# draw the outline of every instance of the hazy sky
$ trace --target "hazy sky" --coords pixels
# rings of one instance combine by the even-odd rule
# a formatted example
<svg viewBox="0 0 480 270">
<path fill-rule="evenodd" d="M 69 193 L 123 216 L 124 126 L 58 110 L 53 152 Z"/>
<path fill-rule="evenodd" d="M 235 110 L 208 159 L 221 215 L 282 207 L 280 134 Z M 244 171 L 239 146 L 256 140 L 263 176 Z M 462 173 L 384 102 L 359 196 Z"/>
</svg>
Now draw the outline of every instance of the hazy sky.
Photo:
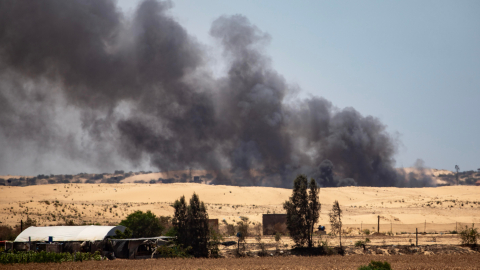
<svg viewBox="0 0 480 270">
<path fill-rule="evenodd" d="M 396 158 L 398 167 L 412 166 L 417 158 L 422 158 L 429 167 L 453 170 L 456 163 L 463 170 L 476 170 L 480 165 L 480 1 L 295 1 L 265 1 L 174 1 L 171 13 L 187 30 L 214 53 L 216 45 L 208 33 L 212 22 L 221 15 L 242 14 L 261 29 L 271 35 L 271 42 L 267 49 L 275 68 L 291 83 L 296 84 L 302 89 L 301 96 L 315 95 L 324 97 L 340 108 L 353 107 L 363 114 L 377 117 L 388 126 L 391 133 L 398 133 L 402 145 Z M 118 1 L 125 12 L 133 12 L 138 1 Z"/>
</svg>

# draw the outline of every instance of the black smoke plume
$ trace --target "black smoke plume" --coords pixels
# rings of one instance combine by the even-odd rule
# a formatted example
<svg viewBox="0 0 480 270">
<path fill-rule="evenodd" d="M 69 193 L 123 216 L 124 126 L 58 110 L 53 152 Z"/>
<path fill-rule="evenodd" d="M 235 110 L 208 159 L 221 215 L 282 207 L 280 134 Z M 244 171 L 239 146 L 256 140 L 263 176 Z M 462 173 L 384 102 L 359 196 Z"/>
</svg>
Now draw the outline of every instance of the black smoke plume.
<svg viewBox="0 0 480 270">
<path fill-rule="evenodd" d="M 272 69 L 269 57 L 265 55 L 264 48 L 271 38 L 242 15 L 222 16 L 213 22 L 210 33 L 218 42 L 228 69 L 221 77 L 213 76 L 205 48 L 168 14 L 171 2 L 143 1 L 131 17 L 123 14 L 112 0 L 76 0 L 14 1 L 0 0 L 0 145 L 3 150 L 0 155 L 0 172 L 18 171 L 43 173 L 44 168 L 74 171 L 89 168 L 102 171 L 111 170 L 121 165 L 142 166 L 146 163 L 162 171 L 202 169 L 214 173 L 213 183 L 291 187 L 292 179 L 301 172 L 317 179 L 326 179 L 325 186 L 351 185 L 386 186 L 408 186 L 407 176 L 394 170 L 397 141 L 386 130 L 386 126 L 375 117 L 363 116 L 353 108 L 338 109 L 322 97 L 313 97 L 302 100 L 292 98 L 298 90 Z M 327 158 L 341 183 L 324 171 Z"/>
</svg>

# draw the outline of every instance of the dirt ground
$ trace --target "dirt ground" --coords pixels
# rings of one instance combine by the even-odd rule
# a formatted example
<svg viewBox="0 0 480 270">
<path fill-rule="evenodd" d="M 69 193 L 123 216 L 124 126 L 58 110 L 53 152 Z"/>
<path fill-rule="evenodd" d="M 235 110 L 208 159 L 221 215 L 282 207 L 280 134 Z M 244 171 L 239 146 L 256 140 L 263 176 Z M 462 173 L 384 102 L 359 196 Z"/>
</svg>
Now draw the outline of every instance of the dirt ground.
<svg viewBox="0 0 480 270">
<path fill-rule="evenodd" d="M 367 238 L 371 241 L 367 244 L 367 248 L 373 246 L 411 246 L 412 244 L 416 244 L 416 239 L 415 234 L 406 234 L 408 235 L 382 236 L 363 235 L 351 236 L 342 236 L 342 246 L 354 248 L 356 241 L 363 241 Z M 294 243 L 289 237 L 283 236 L 277 243 L 273 236 L 262 236 L 259 242 L 257 238 L 253 236 L 246 239 L 246 249 L 255 252 L 260 251 L 260 242 L 265 244 L 265 246 L 269 253 L 275 253 L 276 249 L 287 251 L 293 247 Z M 418 234 L 418 246 L 459 246 L 461 243 L 459 236 L 455 234 L 446 234 L 442 235 L 438 234 L 428 234 L 424 235 Z M 313 239 L 316 247 L 322 241 L 328 243 L 329 246 L 334 247 L 339 247 L 339 238 L 338 237 L 328 236 L 315 236 Z M 233 254 L 237 247 L 233 246 L 228 247 L 220 246 L 220 249 L 224 256 L 229 256 L 229 254 Z M 224 237 L 223 242 L 232 241 L 237 241 L 237 237 Z"/>
<path fill-rule="evenodd" d="M 93 261 L 83 262 L 51 263 L 47 264 L 3 265 L 1 269 L 59 269 L 63 270 L 72 269 L 358 269 L 359 266 L 368 264 L 371 260 L 380 261 L 386 261 L 390 263 L 393 269 L 460 269 L 464 270 L 469 269 L 480 269 L 480 255 L 435 255 L 431 256 L 413 255 L 394 255 L 390 256 L 376 255 L 331 256 L 311 257 L 292 256 L 286 257 L 231 258 L 217 259 L 158 259 L 136 260 Z"/>
</svg>

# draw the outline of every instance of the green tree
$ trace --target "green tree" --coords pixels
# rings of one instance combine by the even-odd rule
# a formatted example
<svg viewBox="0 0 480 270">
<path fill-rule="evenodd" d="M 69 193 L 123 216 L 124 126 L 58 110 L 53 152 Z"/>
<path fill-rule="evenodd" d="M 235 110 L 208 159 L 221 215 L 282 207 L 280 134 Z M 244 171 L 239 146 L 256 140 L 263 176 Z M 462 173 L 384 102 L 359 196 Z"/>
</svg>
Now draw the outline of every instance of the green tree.
<svg viewBox="0 0 480 270">
<path fill-rule="evenodd" d="M 127 227 L 123 232 L 120 230 L 115 230 L 115 236 L 111 237 L 114 239 L 127 239 L 132 238 L 132 231 Z"/>
<path fill-rule="evenodd" d="M 331 212 L 329 213 L 331 228 L 333 236 L 334 235 L 339 235 L 340 247 L 342 247 L 341 238 L 342 223 L 341 219 L 342 215 L 342 211 L 337 200 L 334 201 Z"/>
<path fill-rule="evenodd" d="M 13 241 L 19 235 L 20 231 L 20 227 L 18 226 L 17 226 L 14 228 L 11 227 L 6 225 L 0 225 L 0 240 L 6 240 Z"/>
<path fill-rule="evenodd" d="M 194 193 L 190 200 L 190 204 L 187 211 L 187 224 L 189 239 L 189 241 L 192 247 L 192 252 L 195 257 L 208 257 L 208 244 L 210 229 L 209 231 L 208 216 L 204 203 L 200 201 L 198 195 Z"/>
<path fill-rule="evenodd" d="M 190 205 L 187 206 L 184 195 L 178 200 L 176 200 L 173 206 L 175 210 L 174 217 L 172 221 L 173 226 L 174 226 L 177 238 L 177 243 L 187 249 L 190 247 L 189 252 L 196 257 L 208 257 L 208 244 L 210 233 L 208 223 L 208 215 L 204 203 L 200 201 L 198 195 L 194 193 L 190 201 Z"/>
<path fill-rule="evenodd" d="M 313 247 L 313 232 L 315 223 L 318 221 L 321 205 L 318 199 L 319 188 L 313 178 L 311 180 L 309 185 L 306 175 L 300 175 L 294 180 L 292 196 L 286 201 L 285 201 L 283 206 L 287 213 L 287 229 L 289 230 L 290 236 L 298 247 L 302 247 L 307 243 L 309 247 Z M 310 187 L 310 193 L 306 191 Z"/>
<path fill-rule="evenodd" d="M 318 220 L 320 215 L 321 205 L 319 202 L 319 192 L 320 190 L 315 180 L 311 178 L 309 188 L 310 188 L 309 199 L 309 205 L 308 212 L 307 223 L 309 227 L 309 233 L 308 246 L 311 247 L 313 246 L 313 242 L 314 226 L 315 224 Z"/>
<path fill-rule="evenodd" d="M 174 227 L 177 241 L 178 244 L 184 245 L 184 247 L 187 247 L 187 231 L 188 233 L 187 224 L 187 206 L 184 195 L 180 199 L 175 201 L 173 206 L 174 208 L 174 216 L 172 221 L 173 227 Z"/>
<path fill-rule="evenodd" d="M 210 240 L 208 244 L 209 253 L 209 257 L 213 258 L 217 258 L 220 257 L 220 251 L 219 246 L 221 242 L 223 239 L 222 235 L 215 229 L 214 228 L 210 228 Z"/>
<path fill-rule="evenodd" d="M 130 229 L 131 233 L 131 237 L 135 238 L 142 237 L 153 237 L 160 236 L 164 230 L 164 226 L 162 226 L 158 218 L 150 211 L 148 211 L 145 213 L 139 210 L 127 216 L 127 218 L 121 221 L 120 225 L 124 226 Z"/>
<path fill-rule="evenodd" d="M 240 243 L 244 244 L 243 245 L 243 249 L 245 252 L 246 237 L 248 237 L 249 224 L 249 220 L 248 217 L 242 217 L 244 216 L 240 217 L 241 220 L 237 222 L 238 239 L 237 248 L 237 253 L 241 252 L 240 251 Z"/>
</svg>

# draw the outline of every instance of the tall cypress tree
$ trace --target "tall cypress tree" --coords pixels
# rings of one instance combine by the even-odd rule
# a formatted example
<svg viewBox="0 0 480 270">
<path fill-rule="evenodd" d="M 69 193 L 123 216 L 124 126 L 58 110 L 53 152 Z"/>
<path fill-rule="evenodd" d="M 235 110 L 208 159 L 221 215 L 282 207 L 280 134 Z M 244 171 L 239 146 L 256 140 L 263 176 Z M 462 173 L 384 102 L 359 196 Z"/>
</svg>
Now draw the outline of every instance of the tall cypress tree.
<svg viewBox="0 0 480 270">
<path fill-rule="evenodd" d="M 294 180 L 292 196 L 285 202 L 283 207 L 287 212 L 287 229 L 289 230 L 290 236 L 294 241 L 297 247 L 303 247 L 307 242 L 309 247 L 313 247 L 313 229 L 314 225 L 318 220 L 320 208 L 320 204 L 318 200 L 318 187 L 314 179 L 310 180 L 310 185 L 308 185 L 308 181 L 306 175 L 300 175 Z M 310 194 L 306 191 L 309 186 L 310 188 Z"/>
<path fill-rule="evenodd" d="M 314 226 L 315 224 L 318 220 L 320 215 L 321 205 L 319 202 L 319 192 L 320 190 L 315 180 L 311 178 L 309 186 L 310 190 L 309 197 L 309 209 L 307 221 L 309 225 L 309 230 L 308 247 L 313 247 L 313 240 Z"/>
<path fill-rule="evenodd" d="M 337 200 L 335 200 L 332 206 L 332 210 L 329 214 L 331 226 L 332 233 L 335 235 L 339 234 L 340 249 L 342 246 L 341 238 L 342 228 L 342 223 L 341 219 L 342 215 L 342 211 Z"/>
<path fill-rule="evenodd" d="M 194 193 L 190 201 L 190 205 L 188 206 L 187 217 L 187 224 L 189 239 L 189 241 L 192 247 L 192 252 L 195 257 L 208 257 L 208 244 L 209 236 L 208 215 L 206 211 L 206 208 L 203 202 L 200 202 L 198 195 Z"/>
<path fill-rule="evenodd" d="M 200 201 L 198 195 L 194 193 L 190 201 L 190 205 L 187 205 L 183 195 L 180 200 L 176 200 L 173 206 L 175 209 L 174 217 L 172 223 L 176 230 L 177 239 L 177 243 L 181 245 L 185 248 L 192 247 L 188 252 L 196 257 L 208 257 L 208 246 L 209 234 L 208 215 L 204 203 Z"/>
<path fill-rule="evenodd" d="M 188 237 L 187 232 L 188 232 L 187 223 L 187 207 L 186 203 L 185 198 L 183 195 L 180 199 L 175 201 L 173 206 L 174 208 L 174 216 L 172 220 L 172 224 L 175 228 L 176 229 L 177 243 L 181 245 L 185 248 L 189 246 L 188 245 L 187 241 Z"/>
</svg>

